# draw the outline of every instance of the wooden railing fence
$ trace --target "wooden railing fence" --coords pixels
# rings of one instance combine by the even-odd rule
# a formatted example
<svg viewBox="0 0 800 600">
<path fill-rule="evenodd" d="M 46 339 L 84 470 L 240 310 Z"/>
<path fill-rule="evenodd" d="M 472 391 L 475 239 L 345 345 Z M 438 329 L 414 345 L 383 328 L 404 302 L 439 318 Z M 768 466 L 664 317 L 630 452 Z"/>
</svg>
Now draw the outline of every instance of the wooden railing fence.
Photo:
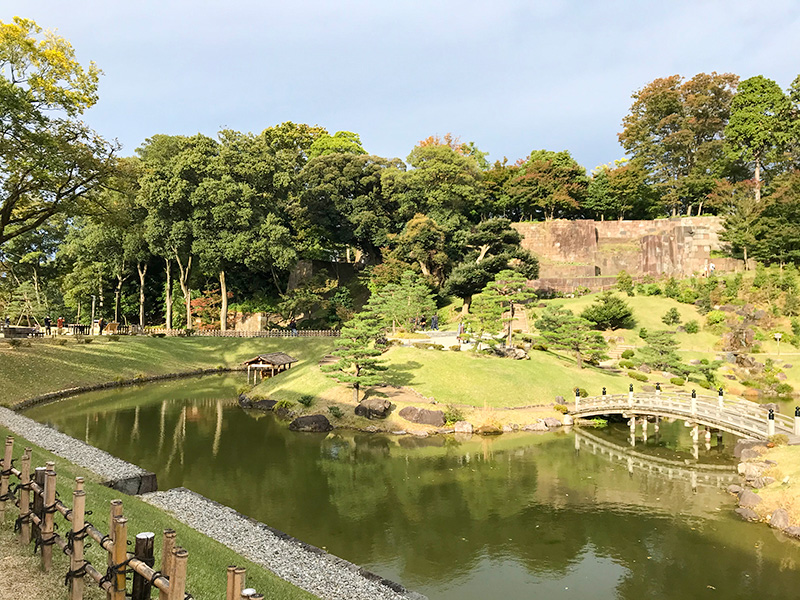
<svg viewBox="0 0 800 600">
<path fill-rule="evenodd" d="M 170 529 L 164 530 L 162 542 L 162 562 L 158 570 L 154 569 L 154 532 L 145 532 L 135 535 L 134 553 L 128 553 L 128 520 L 123 516 L 122 500 L 111 500 L 109 516 L 109 534 L 104 534 L 85 518 L 92 513 L 86 510 L 86 494 L 83 477 L 75 477 L 72 508 L 67 507 L 57 496 L 55 462 L 47 462 L 45 467 L 31 468 L 31 448 L 25 448 L 18 469 L 14 465 L 13 452 L 14 438 L 8 435 L 5 442 L 0 481 L 0 523 L 5 523 L 6 513 L 17 507 L 16 529 L 20 543 L 27 545 L 33 540 L 35 553 L 41 551 L 41 562 L 44 572 L 53 568 L 53 546 L 57 546 L 70 560 L 69 570 L 65 573 L 65 585 L 69 586 L 69 600 L 83 600 L 87 577 L 106 592 L 109 600 L 150 600 L 152 588 L 158 590 L 158 600 L 185 600 L 193 598 L 186 590 L 188 551 L 176 545 L 176 532 Z M 231 566 L 227 568 L 226 600 L 263 599 L 254 589 L 245 588 L 245 569 Z M 108 554 L 107 565 L 94 565 L 83 556 L 87 537 L 93 540 Z M 56 533 L 55 515 L 59 515 L 67 522 L 66 535 Z M 127 592 L 127 575 L 133 573 L 130 596 Z M 12 476 L 21 482 L 12 486 Z"/>
<path fill-rule="evenodd" d="M 224 337 L 247 338 L 274 338 L 297 337 L 340 337 L 340 331 L 334 329 L 314 330 L 298 329 L 295 334 L 292 330 L 282 329 L 269 329 L 271 330 L 245 331 L 228 330 L 224 331 L 218 330 L 189 330 L 188 336 L 197 337 Z M 169 337 L 178 336 L 182 337 L 187 335 L 187 330 L 183 329 L 176 329 L 154 328 L 148 327 L 143 331 L 148 334 L 159 335 L 164 335 Z"/>
</svg>

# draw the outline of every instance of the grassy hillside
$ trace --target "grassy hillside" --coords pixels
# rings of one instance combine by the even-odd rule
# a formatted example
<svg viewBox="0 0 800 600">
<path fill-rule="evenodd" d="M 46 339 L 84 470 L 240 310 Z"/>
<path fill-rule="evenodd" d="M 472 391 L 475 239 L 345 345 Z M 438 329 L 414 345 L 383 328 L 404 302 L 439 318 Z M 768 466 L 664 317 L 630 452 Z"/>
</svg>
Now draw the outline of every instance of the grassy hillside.
<svg viewBox="0 0 800 600">
<path fill-rule="evenodd" d="M 12 348 L 0 343 L 0 374 L 3 384 L 0 388 L 0 404 L 8 406 L 30 397 L 67 388 L 130 378 L 188 371 L 201 368 L 232 367 L 259 353 L 284 351 L 302 360 L 316 360 L 332 348 L 332 340 L 325 338 L 158 338 L 121 336 L 117 342 L 107 337 L 95 338 L 91 344 L 78 344 L 72 339 L 62 338 L 66 345 L 58 345 L 49 340 L 32 340 L 30 346 Z"/>
</svg>

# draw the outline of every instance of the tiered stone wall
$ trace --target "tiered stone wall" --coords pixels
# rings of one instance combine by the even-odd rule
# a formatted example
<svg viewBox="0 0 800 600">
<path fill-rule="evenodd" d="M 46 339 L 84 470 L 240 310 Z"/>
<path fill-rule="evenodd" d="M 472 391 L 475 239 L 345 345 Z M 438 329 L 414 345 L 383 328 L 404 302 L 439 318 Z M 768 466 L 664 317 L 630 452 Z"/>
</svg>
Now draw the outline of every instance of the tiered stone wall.
<svg viewBox="0 0 800 600">
<path fill-rule="evenodd" d="M 545 284 L 552 289 L 567 291 L 580 287 L 599 289 L 607 286 L 607 278 L 614 277 L 623 269 L 634 277 L 667 275 L 682 276 L 705 272 L 713 262 L 718 271 L 736 271 L 744 268 L 743 262 L 731 259 L 711 259 L 710 251 L 722 249 L 719 236 L 723 224 L 718 216 L 648 220 L 624 221 L 559 220 L 531 223 L 512 224 L 523 236 L 522 246 L 537 255 L 541 262 L 539 287 Z"/>
</svg>

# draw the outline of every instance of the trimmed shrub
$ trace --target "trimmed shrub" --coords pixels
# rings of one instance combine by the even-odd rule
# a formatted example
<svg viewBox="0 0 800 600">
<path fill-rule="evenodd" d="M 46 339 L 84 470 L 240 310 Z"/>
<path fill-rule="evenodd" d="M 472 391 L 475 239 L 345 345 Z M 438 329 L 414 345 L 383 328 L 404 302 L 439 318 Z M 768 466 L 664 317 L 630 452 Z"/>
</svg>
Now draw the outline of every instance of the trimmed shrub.
<svg viewBox="0 0 800 600">
<path fill-rule="evenodd" d="M 712 387 L 713 387 L 711 383 L 705 380 L 702 380 L 697 382 L 698 383 L 696 384 L 705 389 L 712 389 Z"/>
<path fill-rule="evenodd" d="M 449 349 L 451 351 L 457 352 L 461 351 L 461 346 L 457 344 L 457 345 L 450 346 Z"/>
<path fill-rule="evenodd" d="M 585 398 L 589 396 L 588 391 L 584 388 L 578 388 L 579 396 L 583 398 Z"/>
<path fill-rule="evenodd" d="M 691 320 L 686 323 L 684 327 L 686 332 L 690 334 L 694 334 L 698 333 L 699 329 L 699 323 L 695 320 Z"/>
<path fill-rule="evenodd" d="M 789 394 L 793 392 L 793 386 L 787 383 L 783 382 L 776 386 L 776 392 L 779 394 Z"/>
<path fill-rule="evenodd" d="M 618 363 L 619 367 L 628 369 L 632 369 L 635 368 L 635 364 L 632 361 L 628 360 L 620 360 Z"/>
<path fill-rule="evenodd" d="M 713 310 L 708 312 L 706 316 L 706 323 L 709 325 L 714 325 L 724 323 L 727 317 L 726 312 L 719 310 Z"/>
<path fill-rule="evenodd" d="M 344 415 L 343 411 L 337 406 L 329 406 L 328 409 L 330 414 L 334 417 L 338 419 L 343 417 Z"/>
<path fill-rule="evenodd" d="M 9 347 L 14 348 L 18 348 L 22 346 L 22 340 L 17 338 L 8 338 L 6 341 Z"/>
<path fill-rule="evenodd" d="M 116 342 L 120 340 L 120 336 L 116 334 L 112 334 L 112 335 L 107 336 L 108 341 L 111 342 Z"/>
<path fill-rule="evenodd" d="M 639 338 L 646 340 L 647 338 L 648 333 L 646 328 L 642 327 L 639 331 L 638 334 Z"/>
<path fill-rule="evenodd" d="M 685 380 L 682 378 L 678 377 L 674 377 L 670 379 L 670 383 L 674 385 L 681 386 L 685 385 Z"/>
<path fill-rule="evenodd" d="M 683 289 L 677 299 L 680 302 L 686 304 L 693 304 L 699 298 L 699 293 L 694 290 L 690 288 L 685 288 L 687 289 Z"/>
<path fill-rule="evenodd" d="M 444 345 L 440 344 L 432 344 L 431 347 L 432 349 L 442 351 L 440 350 L 444 350 Z"/>
<path fill-rule="evenodd" d="M 633 357 L 635 353 L 632 349 L 627 349 L 622 353 L 621 357 L 624 359 L 629 359 Z"/>
<path fill-rule="evenodd" d="M 554 410 L 562 414 L 567 414 L 569 409 L 566 405 L 562 404 L 554 404 L 553 407 Z"/>
<path fill-rule="evenodd" d="M 314 400 L 314 396 L 307 394 L 303 394 L 298 400 L 298 402 L 302 405 L 306 407 L 310 407 L 313 404 Z"/>
<path fill-rule="evenodd" d="M 644 374 L 637 371 L 629 371 L 628 376 L 636 381 L 645 382 L 649 381 L 649 378 Z"/>
</svg>

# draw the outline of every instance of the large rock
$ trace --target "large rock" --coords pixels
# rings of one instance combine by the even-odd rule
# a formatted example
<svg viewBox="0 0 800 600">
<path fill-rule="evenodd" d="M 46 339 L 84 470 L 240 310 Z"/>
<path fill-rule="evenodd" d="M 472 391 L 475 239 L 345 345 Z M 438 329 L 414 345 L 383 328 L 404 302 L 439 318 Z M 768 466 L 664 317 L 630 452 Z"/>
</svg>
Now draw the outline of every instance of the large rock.
<svg viewBox="0 0 800 600">
<path fill-rule="evenodd" d="M 518 348 L 501 346 L 496 346 L 494 349 L 495 354 L 503 357 L 510 358 L 517 360 L 521 360 L 530 359 L 526 351 L 522 349 Z"/>
<path fill-rule="evenodd" d="M 742 452 L 746 449 L 759 449 L 766 450 L 766 446 L 764 442 L 755 440 L 750 440 L 740 439 L 734 447 L 733 453 L 735 458 L 742 459 Z"/>
<path fill-rule="evenodd" d="M 431 425 L 437 427 L 442 427 L 445 423 L 444 412 L 418 408 L 409 406 L 404 408 L 399 411 L 399 415 L 403 418 L 412 422 L 420 424 Z"/>
<path fill-rule="evenodd" d="M 544 425 L 549 428 L 556 428 L 562 426 L 562 421 L 556 418 L 552 417 L 548 417 L 543 420 Z"/>
<path fill-rule="evenodd" d="M 652 372 L 652 370 L 648 365 L 644 364 L 643 364 L 638 367 L 638 371 L 648 374 Z"/>
<path fill-rule="evenodd" d="M 741 451 L 740 459 L 744 461 L 753 460 L 759 459 L 761 457 L 761 453 L 757 449 L 753 448 L 746 448 Z"/>
<path fill-rule="evenodd" d="M 775 479 L 771 477 L 756 477 L 751 484 L 753 488 L 758 489 L 765 487 L 775 482 Z"/>
<path fill-rule="evenodd" d="M 473 425 L 466 421 L 459 421 L 454 424 L 454 432 L 458 434 L 473 434 Z"/>
<path fill-rule="evenodd" d="M 776 528 L 781 530 L 785 530 L 790 525 L 788 512 L 784 508 L 779 508 L 772 513 L 769 523 L 771 527 Z"/>
<path fill-rule="evenodd" d="M 800 538 L 800 527 L 798 526 L 791 526 L 784 529 L 784 533 L 788 535 L 796 538 Z"/>
<path fill-rule="evenodd" d="M 525 431 L 547 431 L 548 429 L 547 425 L 542 421 L 540 420 L 535 423 L 526 425 L 521 428 Z"/>
<path fill-rule="evenodd" d="M 355 409 L 355 414 L 370 419 L 383 419 L 387 417 L 390 411 L 392 406 L 390 401 L 384 398 L 376 397 L 370 397 L 361 401 Z"/>
<path fill-rule="evenodd" d="M 758 521 L 759 517 L 757 513 L 750 508 L 742 507 L 738 507 L 734 512 L 739 515 L 743 519 L 749 521 Z"/>
<path fill-rule="evenodd" d="M 770 465 L 763 462 L 744 462 L 738 464 L 737 469 L 738 473 L 748 479 L 754 479 L 762 476 L 764 472 Z"/>
<path fill-rule="evenodd" d="M 334 428 L 329 421 L 324 415 L 316 414 L 297 417 L 289 424 L 289 429 L 293 431 L 310 432 L 326 432 L 330 431 Z"/>
<path fill-rule="evenodd" d="M 751 508 L 756 506 L 762 502 L 762 498 L 753 492 L 749 490 L 744 490 L 739 497 L 739 506 L 745 508 Z"/>
<path fill-rule="evenodd" d="M 743 489 L 740 485 L 734 484 L 732 484 L 727 487 L 727 492 L 738 496 L 743 490 Z"/>
</svg>

